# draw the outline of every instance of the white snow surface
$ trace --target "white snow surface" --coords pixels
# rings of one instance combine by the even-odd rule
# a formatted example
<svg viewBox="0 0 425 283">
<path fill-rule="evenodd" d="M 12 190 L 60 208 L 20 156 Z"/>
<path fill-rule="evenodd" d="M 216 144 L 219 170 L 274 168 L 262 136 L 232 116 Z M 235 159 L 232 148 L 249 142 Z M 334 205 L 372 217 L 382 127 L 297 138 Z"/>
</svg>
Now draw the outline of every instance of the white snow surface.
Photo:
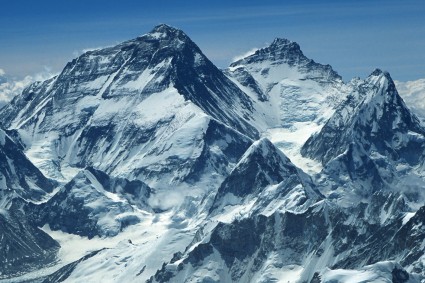
<svg viewBox="0 0 425 283">
<path fill-rule="evenodd" d="M 189 215 L 206 204 L 198 203 L 194 199 L 186 201 L 181 207 L 164 213 L 158 214 L 143 213 L 140 223 L 127 228 L 117 236 L 110 238 L 95 238 L 90 240 L 72 236 L 74 242 L 66 240 L 71 236 L 63 233 L 49 232 L 52 237 L 60 241 L 62 248 L 60 252 L 62 262 L 69 262 L 91 251 L 103 248 L 109 248 L 79 264 L 75 270 L 65 282 L 111 282 L 144 282 L 152 276 L 162 265 L 164 261 L 169 261 L 174 253 L 179 251 L 183 252 L 193 239 L 194 235 L 204 216 Z M 78 245 L 82 249 L 68 253 L 74 245 Z"/>
<path fill-rule="evenodd" d="M 392 271 L 396 265 L 395 263 L 390 261 L 384 262 L 379 262 L 372 265 L 369 265 L 357 270 L 350 270 L 338 269 L 332 270 L 328 269 L 323 273 L 322 278 L 322 283 L 360 283 L 358 282 L 366 283 L 370 282 L 383 283 L 392 283 Z M 409 280 L 405 283 L 419 283 L 420 281 L 416 277 L 410 276 Z"/>
<path fill-rule="evenodd" d="M 10 282 L 19 282 L 48 275 L 62 267 L 92 252 L 104 249 L 96 255 L 79 264 L 71 275 L 65 282 L 144 282 L 157 271 L 165 260 L 169 260 L 170 255 L 177 251 L 183 251 L 192 239 L 197 224 L 186 220 L 187 223 L 180 223 L 172 217 L 175 212 L 158 215 L 146 213 L 140 214 L 142 221 L 135 225 L 129 227 L 115 237 L 95 237 L 91 239 L 58 231 L 52 231 L 48 225 L 41 228 L 61 245 L 57 265 L 12 279 Z M 9 282 L 1 279 L 0 282 Z"/>
<path fill-rule="evenodd" d="M 80 105 L 96 107 L 95 111 L 85 128 L 106 126 L 111 124 L 117 126 L 114 130 L 117 134 L 113 136 L 113 140 L 100 139 L 99 148 L 88 157 L 92 164 L 97 168 L 110 172 L 114 175 L 125 177 L 138 177 L 133 175 L 135 169 L 153 166 L 153 171 L 157 167 L 165 166 L 166 159 L 173 156 L 183 160 L 194 158 L 200 155 L 202 136 L 206 129 L 210 119 L 196 106 L 190 102 L 186 101 L 172 87 L 160 93 L 154 93 L 144 100 L 140 101 L 130 97 L 124 97 L 105 100 L 94 97 L 84 97 L 70 112 L 79 112 L 84 111 Z M 61 136 L 61 130 L 56 130 L 58 120 L 65 127 L 76 122 L 75 116 L 69 115 L 66 111 L 54 117 L 50 123 L 54 123 L 48 133 L 40 130 L 27 139 L 28 148 L 26 153 L 30 160 L 47 176 L 65 182 L 70 180 L 78 169 L 74 166 L 81 158 L 78 154 L 80 143 L 79 138 L 83 129 L 68 137 Z M 139 129 L 139 131 L 155 129 L 154 135 L 144 144 L 137 144 L 131 145 L 132 141 L 127 137 L 123 135 L 126 130 L 133 127 Z M 29 133 L 25 130 L 19 130 L 25 138 Z M 179 176 L 171 176 L 163 183 L 166 183 Z M 130 142 L 130 146 L 124 151 L 124 146 Z M 59 159 L 61 164 L 60 169 L 58 165 Z"/>
</svg>

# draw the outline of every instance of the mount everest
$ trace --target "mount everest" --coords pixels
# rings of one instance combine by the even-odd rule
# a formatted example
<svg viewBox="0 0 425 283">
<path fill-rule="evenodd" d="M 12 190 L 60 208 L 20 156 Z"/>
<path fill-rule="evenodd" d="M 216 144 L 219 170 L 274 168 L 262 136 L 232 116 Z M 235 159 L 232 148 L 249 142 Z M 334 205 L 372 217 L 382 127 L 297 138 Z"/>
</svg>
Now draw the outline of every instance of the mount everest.
<svg viewBox="0 0 425 283">
<path fill-rule="evenodd" d="M 219 70 L 183 31 L 161 24 L 147 34 L 111 47 L 86 52 L 66 65 L 60 74 L 45 81 L 33 83 L 0 110 L 0 174 L 0 258 L 4 264 L 0 269 L 0 282 L 360 282 L 423 282 L 425 278 L 425 194 L 425 126 L 398 94 L 398 86 L 387 72 L 377 69 L 364 79 L 355 78 L 346 83 L 330 65 L 322 65 L 306 57 L 297 43 L 278 37 L 270 45 Z"/>
</svg>

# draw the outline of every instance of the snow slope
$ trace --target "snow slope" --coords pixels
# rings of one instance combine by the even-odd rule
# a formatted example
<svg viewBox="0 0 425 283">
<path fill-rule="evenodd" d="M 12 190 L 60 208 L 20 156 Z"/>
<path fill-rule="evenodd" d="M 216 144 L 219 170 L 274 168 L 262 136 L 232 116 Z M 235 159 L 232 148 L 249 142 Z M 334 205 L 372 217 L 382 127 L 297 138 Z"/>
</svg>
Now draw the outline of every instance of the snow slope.
<svg viewBox="0 0 425 283">
<path fill-rule="evenodd" d="M 351 90 L 351 86 L 343 82 L 341 78 L 330 66 L 317 63 L 305 56 L 297 43 L 284 39 L 276 38 L 270 46 L 258 50 L 252 54 L 233 63 L 225 70 L 228 76 L 243 90 L 247 93 L 254 102 L 255 115 L 252 122 L 263 135 L 271 140 L 298 166 L 307 171 L 317 171 L 321 168 L 312 161 L 302 157 L 299 153 L 301 147 L 310 135 L 320 130 L 326 121 L 334 112 L 337 105 L 342 101 Z"/>
</svg>

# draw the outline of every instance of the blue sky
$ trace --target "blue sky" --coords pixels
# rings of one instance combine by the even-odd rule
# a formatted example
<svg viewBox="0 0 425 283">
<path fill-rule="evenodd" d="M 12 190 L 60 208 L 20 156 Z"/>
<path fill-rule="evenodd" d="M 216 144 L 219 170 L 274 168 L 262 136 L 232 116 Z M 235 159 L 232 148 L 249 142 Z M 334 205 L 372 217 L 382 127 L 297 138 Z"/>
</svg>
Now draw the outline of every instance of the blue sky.
<svg viewBox="0 0 425 283">
<path fill-rule="evenodd" d="M 84 49 L 112 45 L 148 32 L 157 24 L 166 23 L 184 30 L 217 66 L 226 67 L 233 58 L 253 48 L 265 46 L 276 37 L 284 37 L 299 43 L 306 56 L 324 64 L 329 64 L 347 80 L 355 76 L 365 77 L 377 67 L 388 70 L 394 79 L 403 81 L 425 78 L 425 0 L 387 1 L 332 1 L 247 1 L 218 0 L 212 1 L 166 1 L 162 0 L 150 1 L 121 0 L 117 1 L 96 0 L 50 1 L 12 1 L 0 0 L 0 67 L 10 76 L 21 77 L 39 72 L 47 67 L 58 73 L 67 63 Z"/>
</svg>

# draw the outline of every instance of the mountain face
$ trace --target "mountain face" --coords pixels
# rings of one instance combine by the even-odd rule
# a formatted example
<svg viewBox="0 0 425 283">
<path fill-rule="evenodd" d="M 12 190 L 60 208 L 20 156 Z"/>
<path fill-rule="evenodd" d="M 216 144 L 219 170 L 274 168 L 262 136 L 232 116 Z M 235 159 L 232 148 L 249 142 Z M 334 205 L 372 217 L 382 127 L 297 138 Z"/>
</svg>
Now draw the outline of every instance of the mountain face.
<svg viewBox="0 0 425 283">
<path fill-rule="evenodd" d="M 48 176 L 67 181 L 75 174 L 75 168 L 94 167 L 117 176 L 144 179 L 150 179 L 153 184 L 158 181 L 156 175 L 164 171 L 171 171 L 173 166 L 178 166 L 180 170 L 174 170 L 167 180 L 161 175 L 164 185 L 185 178 L 203 149 L 203 137 L 211 124 L 223 123 L 242 133 L 241 139 L 247 141 L 246 136 L 254 137 L 258 135 L 255 129 L 246 122 L 245 117 L 252 107 L 247 97 L 208 60 L 194 43 L 181 31 L 161 24 L 146 35 L 109 48 L 88 52 L 67 64 L 62 73 L 48 81 L 32 85 L 2 110 L 2 120 L 5 127 L 18 129 L 25 141 L 27 155 L 34 155 L 34 162 Z M 186 164 L 183 169 L 179 164 Z"/>
<path fill-rule="evenodd" d="M 419 244 L 423 238 L 423 232 L 417 233 L 412 224 L 402 224 L 402 214 L 381 227 L 375 223 L 366 221 L 364 214 L 383 204 L 377 200 L 369 205 L 363 205 L 354 210 L 343 210 L 325 201 L 319 202 L 300 214 L 289 211 L 277 211 L 268 217 L 262 214 L 235 220 L 230 223 L 218 223 L 210 234 L 192 246 L 188 247 L 185 253 L 173 259 L 151 278 L 151 282 L 186 282 L 207 280 L 211 282 L 268 282 L 272 281 L 309 282 L 317 273 L 324 277 L 332 277 L 339 272 L 343 273 L 342 269 L 353 270 L 346 280 L 357 278 L 356 271 L 366 266 L 373 270 L 370 265 L 391 258 L 401 259 L 403 266 L 407 261 L 416 262 L 415 273 L 422 268 Z M 404 272 L 407 278 L 416 276 L 409 273 L 392 262 L 387 262 L 385 266 L 390 277 L 391 273 Z M 383 278 L 378 275 L 381 268 L 370 273 L 371 278 Z M 398 240 L 404 242 L 400 248 Z M 323 282 L 346 282 L 346 281 L 329 281 Z M 412 252 L 405 252 L 412 248 Z M 413 217 L 409 221 L 414 222 Z"/>
<path fill-rule="evenodd" d="M 333 117 L 328 121 L 319 134 L 312 137 L 307 141 L 302 150 L 303 154 L 319 160 L 324 164 L 344 151 L 351 142 L 358 143 L 369 152 L 375 151 L 383 155 L 389 155 L 393 160 L 403 159 L 401 160 L 413 165 L 419 163 L 423 146 L 423 138 L 425 130 L 420 124 L 416 116 L 412 115 L 399 95 L 389 74 L 377 69 L 363 83 L 358 86 L 358 91 L 350 96 L 341 106 Z"/>
<path fill-rule="evenodd" d="M 277 37 L 270 46 L 259 49 L 255 53 L 233 63 L 225 71 L 229 78 L 233 80 L 254 102 L 254 111 L 252 123 L 281 150 L 297 165 L 310 172 L 311 166 L 305 166 L 309 161 L 304 160 L 299 154 L 299 149 L 312 134 L 321 129 L 326 121 L 331 117 L 337 107 L 352 90 L 352 85 L 344 84 L 340 76 L 328 65 L 319 64 L 305 56 L 297 43 Z"/>
<path fill-rule="evenodd" d="M 13 277 L 24 273 L 51 265 L 57 260 L 57 253 L 60 247 L 58 243 L 32 223 L 23 210 L 29 202 L 33 202 L 38 203 L 46 198 L 52 191 L 57 183 L 48 179 L 31 163 L 22 151 L 22 147 L 13 140 L 14 132 L 7 132 L 0 129 L 0 260 L 2 263 L 0 269 L 0 279 Z"/>
<path fill-rule="evenodd" d="M 415 202 L 422 202 L 424 196 L 420 187 L 424 184 L 422 164 L 424 159 L 425 139 L 425 130 L 416 116 L 411 113 L 397 91 L 393 81 L 388 73 L 377 69 L 367 78 L 363 81 L 359 81 L 353 92 L 341 103 L 333 116 L 328 120 L 319 133 L 311 136 L 300 150 L 303 155 L 320 161 L 324 167 L 320 180 L 322 191 L 332 195 L 346 204 L 350 203 L 356 203 L 355 199 L 367 198 L 372 194 L 381 190 L 388 191 L 402 191 Z"/>
<path fill-rule="evenodd" d="M 304 55 L 297 43 L 279 37 L 269 45 L 233 63 L 225 70 L 218 69 L 185 33 L 162 23 L 147 34 L 114 46 L 87 52 L 68 63 L 60 74 L 48 80 L 32 84 L 0 110 L 0 170 L 0 262 L 0 278 L 17 282 L 379 282 L 421 282 L 425 280 L 424 171 L 425 128 L 399 95 L 395 84 L 389 74 L 378 69 L 365 79 L 354 79 L 346 83 L 331 66 L 318 63 Z"/>
<path fill-rule="evenodd" d="M 21 209 L 25 204 L 15 199 L 10 205 L 4 208 L 0 208 L 0 257 L 2 264 L 0 268 L 0 280 L 18 276 L 19 275 L 43 268 L 47 266 L 52 266 L 57 260 L 57 256 L 60 246 L 54 239 L 31 223 Z"/>
<path fill-rule="evenodd" d="M 276 38 L 270 46 L 258 50 L 252 55 L 232 63 L 226 72 L 248 94 L 257 102 L 257 111 L 266 116 L 267 127 L 278 127 L 293 126 L 298 122 L 312 122 L 319 123 L 327 117 L 327 113 L 343 99 L 345 90 L 340 76 L 328 65 L 321 65 L 306 57 L 302 52 L 299 45 L 286 39 Z M 262 121 L 253 121 L 257 124 Z"/>
<path fill-rule="evenodd" d="M 95 236 L 114 236 L 127 227 L 136 223 L 140 222 L 140 216 L 137 209 L 148 211 L 152 210 L 147 203 L 151 190 L 147 185 L 139 181 L 130 181 L 123 179 L 112 178 L 100 171 L 89 168 L 77 174 L 70 182 L 65 185 L 51 198 L 46 202 L 39 205 L 33 205 L 29 210 L 38 226 L 43 226 L 48 224 L 51 229 L 84 236 L 91 238 Z"/>
<path fill-rule="evenodd" d="M 22 147 L 14 142 L 13 138 L 4 131 L 0 129 L 0 190 L 1 202 L 0 207 L 7 205 L 7 201 L 10 197 L 19 196 L 25 199 L 36 201 L 41 200 L 47 193 L 52 192 L 55 183 L 44 176 L 28 159 L 22 151 Z M 9 133 L 13 136 L 13 131 Z"/>
<path fill-rule="evenodd" d="M 290 160 L 267 139 L 263 138 L 256 142 L 247 150 L 231 173 L 222 183 L 218 190 L 210 210 L 211 215 L 225 215 L 225 210 L 231 207 L 250 208 L 244 213 L 259 213 L 259 209 L 262 213 L 267 214 L 279 209 L 291 209 L 297 211 L 307 207 L 320 199 L 320 193 L 315 190 L 308 176 L 294 165 Z M 235 214 L 234 210 L 231 214 Z"/>
</svg>

